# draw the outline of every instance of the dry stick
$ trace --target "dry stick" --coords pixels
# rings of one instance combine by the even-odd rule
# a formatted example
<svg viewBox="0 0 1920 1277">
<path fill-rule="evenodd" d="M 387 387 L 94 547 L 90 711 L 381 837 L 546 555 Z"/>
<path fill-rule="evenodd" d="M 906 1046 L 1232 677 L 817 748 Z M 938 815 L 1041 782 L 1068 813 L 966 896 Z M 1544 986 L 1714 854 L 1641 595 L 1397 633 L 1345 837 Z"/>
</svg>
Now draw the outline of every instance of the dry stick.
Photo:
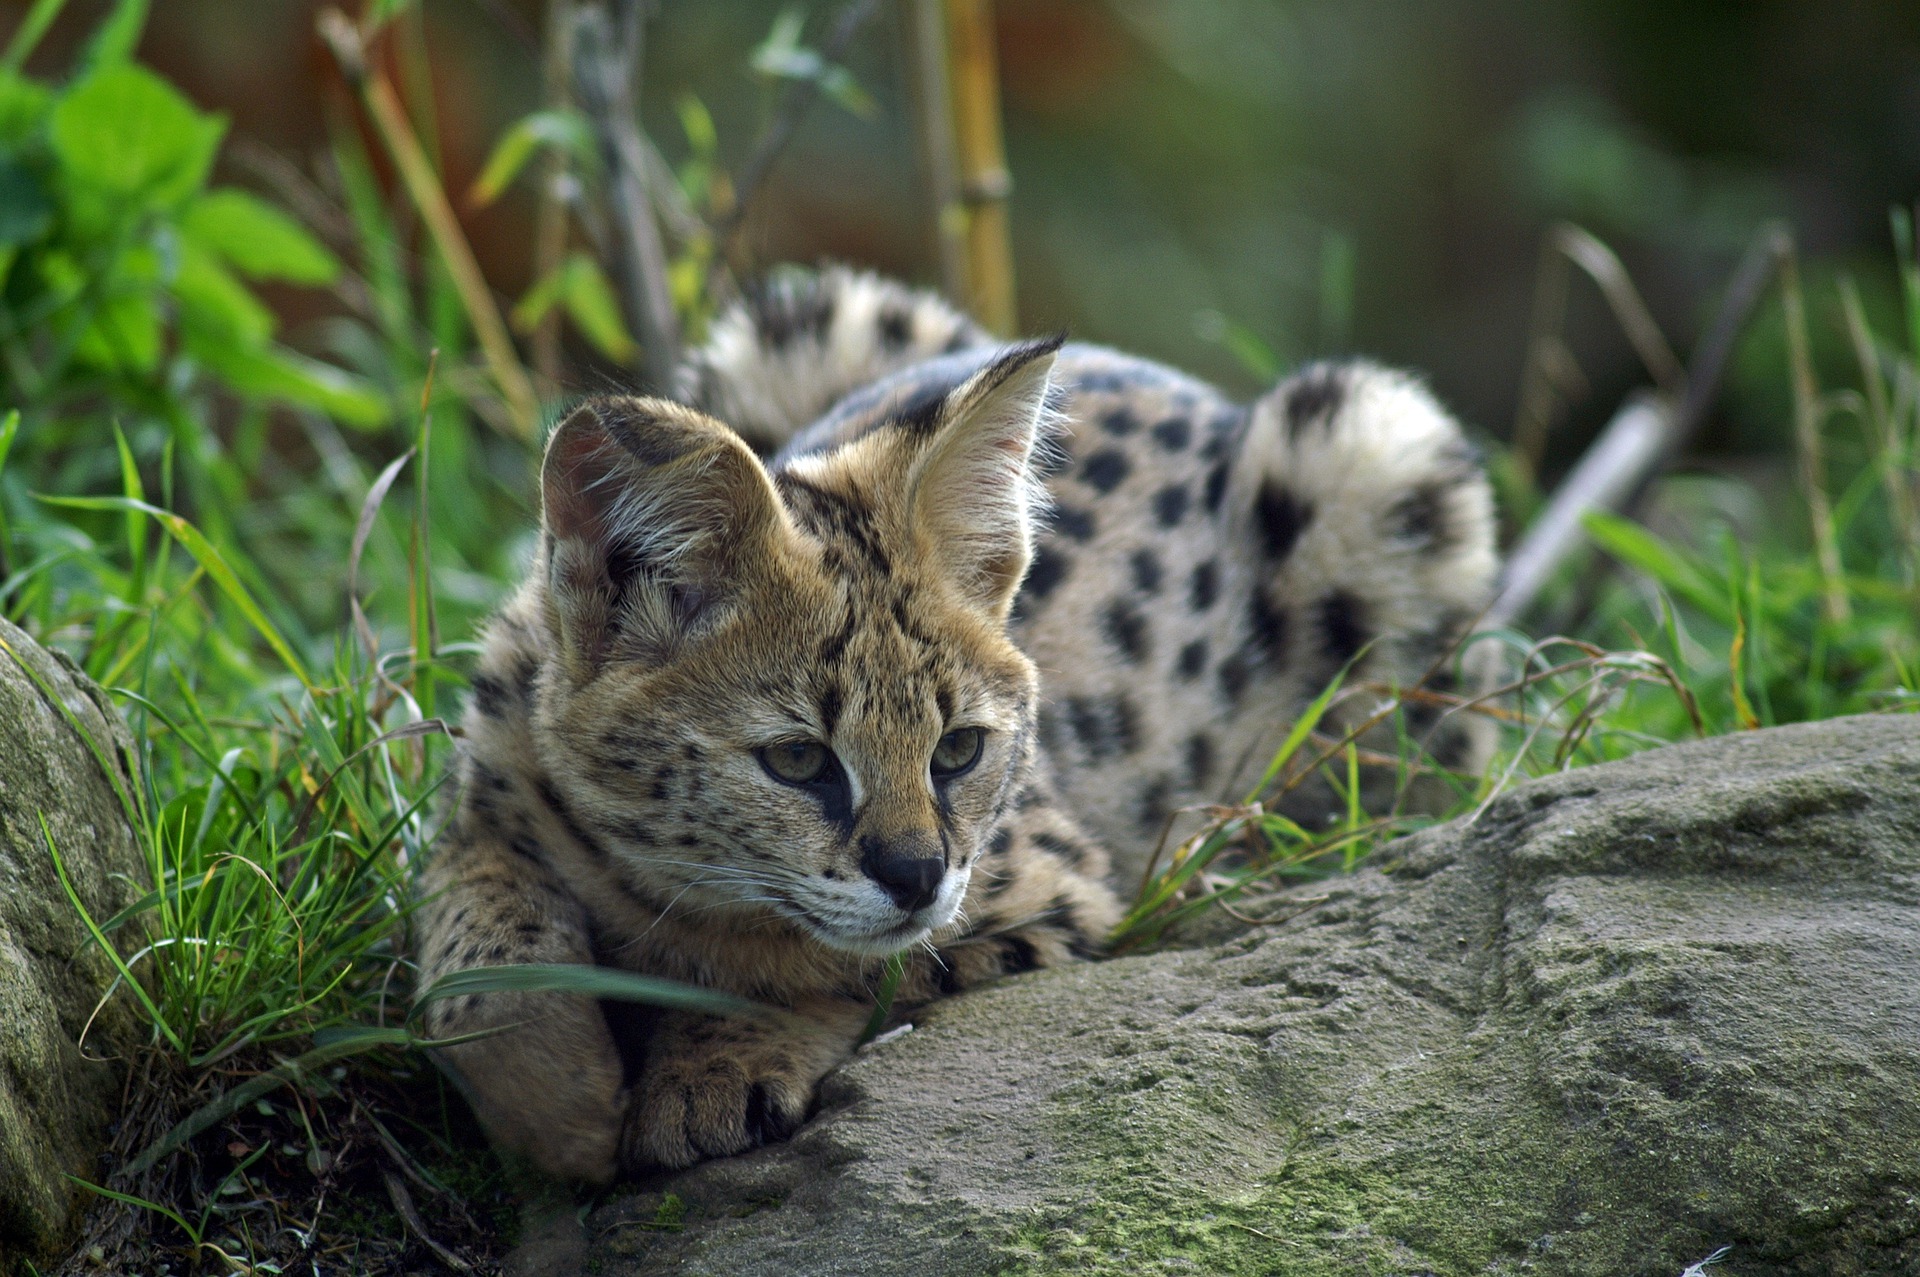
<svg viewBox="0 0 1920 1277">
<path fill-rule="evenodd" d="M 581 103 L 594 127 L 602 159 L 622 301 L 630 327 L 642 343 L 642 374 L 652 390 L 669 389 L 679 357 L 680 334 L 669 287 L 667 257 L 648 192 L 648 169 L 636 114 L 645 22 L 642 0 L 621 0 L 618 31 L 602 3 L 582 8 L 574 19 L 573 77 Z"/>
<path fill-rule="evenodd" d="M 1011 336 L 1017 328 L 1014 272 L 1007 204 L 1012 189 L 1003 146 L 992 0 L 947 0 L 947 40 L 952 109 L 959 165 L 960 195 L 966 206 L 967 290 L 965 295 L 969 310 L 986 328 L 1002 336 Z"/>
<path fill-rule="evenodd" d="M 1632 511 L 1652 481 L 1692 437 L 1713 398 L 1737 340 L 1774 271 L 1786 234 L 1778 225 L 1769 225 L 1756 235 L 1736 271 L 1713 324 L 1695 352 L 1692 370 L 1680 375 L 1678 391 L 1656 396 L 1644 392 L 1631 396 L 1562 484 L 1509 557 L 1499 596 L 1487 612 L 1486 624 L 1494 628 L 1513 624 L 1530 609 L 1553 574 L 1584 541 L 1583 517 L 1592 510 Z M 1598 582 L 1590 577 L 1577 593 L 1575 612 L 1583 614 Z M 1657 348 L 1643 334 L 1635 343 L 1644 356 Z"/>
<path fill-rule="evenodd" d="M 535 438 L 539 423 L 539 407 L 531 383 L 514 350 L 507 328 L 437 177 L 391 85 L 383 74 L 370 68 L 358 29 L 339 9 L 323 9 L 316 22 L 320 34 L 330 48 L 347 82 L 358 92 L 433 239 L 463 305 L 497 387 L 506 403 L 515 433 L 527 441 Z"/>
</svg>

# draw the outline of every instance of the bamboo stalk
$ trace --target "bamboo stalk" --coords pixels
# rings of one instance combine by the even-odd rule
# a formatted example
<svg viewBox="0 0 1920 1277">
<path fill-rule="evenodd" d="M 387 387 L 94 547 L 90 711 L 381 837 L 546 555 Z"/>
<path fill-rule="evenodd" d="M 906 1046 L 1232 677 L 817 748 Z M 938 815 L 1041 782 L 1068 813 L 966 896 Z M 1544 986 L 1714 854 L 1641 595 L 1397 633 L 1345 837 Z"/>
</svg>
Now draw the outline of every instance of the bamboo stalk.
<svg viewBox="0 0 1920 1277">
<path fill-rule="evenodd" d="M 946 38 L 959 193 L 965 209 L 966 285 L 963 301 L 986 328 L 1005 337 L 1016 331 L 1016 297 L 1007 203 L 1011 188 L 1003 147 L 992 0 L 946 0 Z"/>
<path fill-rule="evenodd" d="M 539 409 L 532 385 L 516 354 L 505 324 L 439 180 L 389 80 L 368 65 L 359 31 L 337 8 L 320 13 L 317 25 L 348 82 L 359 94 L 433 240 L 464 307 L 496 385 L 506 403 L 515 433 L 524 440 L 534 440 L 539 426 Z"/>
</svg>

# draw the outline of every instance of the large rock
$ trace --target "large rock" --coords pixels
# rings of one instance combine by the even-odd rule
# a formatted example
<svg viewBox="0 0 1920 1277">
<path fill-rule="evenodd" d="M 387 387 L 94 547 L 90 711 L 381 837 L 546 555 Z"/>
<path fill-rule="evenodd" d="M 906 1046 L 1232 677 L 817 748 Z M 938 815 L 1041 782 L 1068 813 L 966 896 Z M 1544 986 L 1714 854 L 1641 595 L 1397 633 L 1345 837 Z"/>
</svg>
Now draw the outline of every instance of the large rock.
<svg viewBox="0 0 1920 1277">
<path fill-rule="evenodd" d="M 108 1058 L 123 1054 L 137 1028 L 122 996 L 115 999 L 87 1026 L 114 973 L 61 888 L 41 822 L 60 852 L 74 890 L 98 921 L 136 900 L 146 876 L 143 860 L 109 776 L 61 706 L 85 729 L 124 787 L 132 748 L 126 728 L 97 686 L 14 627 L 0 619 L 0 1272 L 24 1271 L 26 1262 L 52 1256 L 70 1240 L 76 1222 L 77 1192 L 66 1173 L 98 1179 L 97 1159 L 118 1094 L 118 1069 Z"/>
<path fill-rule="evenodd" d="M 926 1009 L 912 1034 L 868 1050 L 827 1082 L 822 1114 L 788 1145 L 708 1165 L 604 1202 L 574 1240 L 574 1270 L 616 1274 L 1434 1273 L 1677 1274 L 1726 1245 L 1721 1275 L 1920 1273 L 1920 716 L 1851 719 L 1687 744 L 1517 787 L 1474 823 L 1439 827 L 1395 845 L 1381 867 L 1299 893 L 1326 899 L 1286 924 L 1216 946 L 1039 973 Z M 565 1249 L 565 1228 L 536 1240 L 550 1257 Z"/>
</svg>

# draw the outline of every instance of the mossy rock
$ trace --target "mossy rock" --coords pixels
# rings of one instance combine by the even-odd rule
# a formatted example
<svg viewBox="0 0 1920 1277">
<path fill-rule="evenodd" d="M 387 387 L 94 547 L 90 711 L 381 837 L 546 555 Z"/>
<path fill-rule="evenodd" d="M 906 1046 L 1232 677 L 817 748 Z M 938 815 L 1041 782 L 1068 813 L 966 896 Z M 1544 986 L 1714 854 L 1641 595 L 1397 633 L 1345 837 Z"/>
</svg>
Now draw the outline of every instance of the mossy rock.
<svg viewBox="0 0 1920 1277">
<path fill-rule="evenodd" d="M 63 891 L 46 840 L 50 834 L 78 898 L 102 921 L 139 897 L 145 878 L 144 863 L 113 784 L 129 785 L 131 737 L 102 692 L 68 663 L 0 619 L 0 1273 L 18 1272 L 59 1252 L 73 1237 L 82 1196 L 68 1174 L 99 1180 L 98 1156 L 119 1096 L 118 1066 L 138 1029 L 124 997 L 99 1006 L 115 973 Z"/>
<path fill-rule="evenodd" d="M 1289 923 L 1214 946 L 1040 972 L 925 1009 L 910 1035 L 868 1049 L 827 1081 L 820 1115 L 790 1143 L 617 1193 L 586 1218 L 564 1270 L 617 1274 L 1489 1274 L 1540 1273 L 1670 1277 L 1726 1246 L 1717 1275 L 1920 1273 L 1920 716 L 1854 718 L 1686 744 L 1516 787 L 1473 823 L 1455 822 L 1395 844 L 1377 867 L 1300 893 L 1305 910 Z"/>
</svg>

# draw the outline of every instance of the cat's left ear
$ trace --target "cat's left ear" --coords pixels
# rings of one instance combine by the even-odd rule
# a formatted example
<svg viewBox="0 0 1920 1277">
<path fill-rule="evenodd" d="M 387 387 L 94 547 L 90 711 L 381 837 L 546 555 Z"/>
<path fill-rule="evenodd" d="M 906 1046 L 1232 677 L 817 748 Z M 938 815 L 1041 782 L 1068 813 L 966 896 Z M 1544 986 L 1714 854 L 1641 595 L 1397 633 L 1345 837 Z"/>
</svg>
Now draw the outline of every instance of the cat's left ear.
<svg viewBox="0 0 1920 1277">
<path fill-rule="evenodd" d="M 1063 336 L 1016 344 L 947 395 L 930 425 L 931 436 L 910 465 L 907 487 L 913 532 L 923 554 L 935 562 L 968 600 L 997 619 L 1005 619 L 1031 560 L 1034 540 L 1049 500 L 1034 463 L 1036 449 L 1048 446 L 1050 376 Z"/>
</svg>

